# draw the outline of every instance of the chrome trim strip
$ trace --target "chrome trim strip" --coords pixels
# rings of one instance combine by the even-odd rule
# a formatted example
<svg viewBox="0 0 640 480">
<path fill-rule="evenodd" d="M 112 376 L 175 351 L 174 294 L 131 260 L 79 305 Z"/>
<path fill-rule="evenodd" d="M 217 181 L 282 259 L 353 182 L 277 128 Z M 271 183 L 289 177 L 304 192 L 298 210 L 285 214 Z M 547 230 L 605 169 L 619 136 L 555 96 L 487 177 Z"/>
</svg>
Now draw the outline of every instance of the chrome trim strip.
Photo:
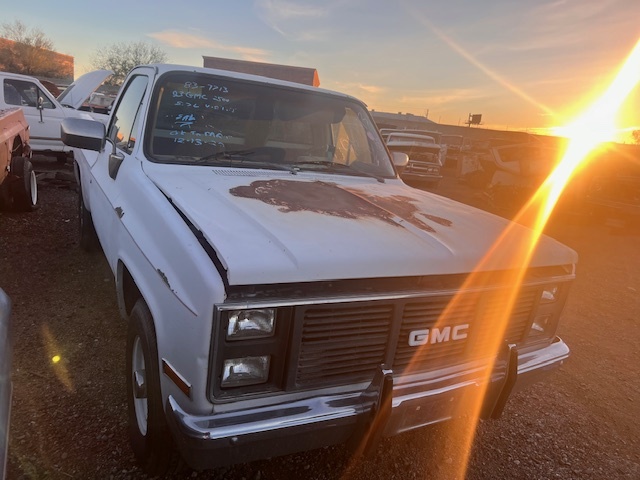
<svg viewBox="0 0 640 480">
<path fill-rule="evenodd" d="M 221 311 L 248 308 L 291 307 L 296 306 L 329 304 L 353 302 L 380 301 L 399 300 L 454 295 L 462 290 L 456 289 L 445 289 L 441 290 L 417 291 L 377 294 L 365 294 L 324 297 L 308 297 L 292 299 L 288 298 L 276 298 L 254 302 L 246 301 L 232 301 L 228 303 L 216 304 L 216 310 Z M 521 287 L 532 287 L 546 285 L 551 283 L 568 282 L 575 279 L 575 275 L 566 275 L 562 276 L 554 276 L 523 283 Z M 469 288 L 464 289 L 464 293 L 478 293 L 495 291 L 507 287 L 503 285 L 493 285 L 493 286 Z"/>
</svg>

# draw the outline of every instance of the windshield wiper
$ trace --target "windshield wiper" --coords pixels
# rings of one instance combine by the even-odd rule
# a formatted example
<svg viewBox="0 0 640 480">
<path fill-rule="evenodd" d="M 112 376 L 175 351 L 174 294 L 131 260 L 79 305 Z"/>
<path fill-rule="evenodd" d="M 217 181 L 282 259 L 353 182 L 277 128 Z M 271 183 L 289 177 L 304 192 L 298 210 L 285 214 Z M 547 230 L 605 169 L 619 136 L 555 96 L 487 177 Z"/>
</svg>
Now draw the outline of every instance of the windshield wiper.
<svg viewBox="0 0 640 480">
<path fill-rule="evenodd" d="M 258 167 L 279 170 L 287 171 L 295 175 L 297 172 L 289 166 L 262 160 L 257 160 L 251 159 L 251 155 L 258 153 L 253 149 L 245 150 L 226 150 L 220 151 L 197 158 L 193 159 L 193 163 L 200 164 L 204 164 L 230 166 L 236 166 L 248 168 Z"/>
<path fill-rule="evenodd" d="M 196 160 L 196 163 L 202 163 L 213 160 L 239 160 L 241 161 L 247 159 L 247 156 L 252 154 L 255 150 L 250 149 L 246 150 L 237 150 L 235 151 L 223 150 L 207 155 L 201 157 Z"/>
<path fill-rule="evenodd" d="M 327 160 L 311 160 L 307 161 L 301 161 L 290 164 L 296 168 L 304 168 L 305 165 L 322 166 L 326 168 L 326 170 L 344 172 L 350 172 L 350 174 L 361 174 L 368 177 L 376 179 L 379 183 L 385 183 L 385 178 L 375 174 L 351 167 L 351 166 Z"/>
</svg>

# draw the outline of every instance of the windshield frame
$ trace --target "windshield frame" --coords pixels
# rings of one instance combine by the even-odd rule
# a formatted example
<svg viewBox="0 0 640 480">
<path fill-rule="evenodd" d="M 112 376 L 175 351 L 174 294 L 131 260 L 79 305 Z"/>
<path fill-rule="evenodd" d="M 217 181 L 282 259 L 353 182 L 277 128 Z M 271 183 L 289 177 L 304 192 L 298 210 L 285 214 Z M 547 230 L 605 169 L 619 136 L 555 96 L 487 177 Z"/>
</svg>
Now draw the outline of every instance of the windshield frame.
<svg viewBox="0 0 640 480">
<path fill-rule="evenodd" d="M 251 125 L 243 132 L 244 138 L 227 136 L 231 143 L 216 140 L 225 136 L 222 129 L 216 130 L 215 118 L 221 119 L 222 125 L 228 118 L 232 124 L 237 118 L 238 123 L 266 121 L 270 124 L 291 122 L 306 122 L 306 117 L 320 116 L 316 128 L 325 130 L 323 140 L 331 140 L 330 144 L 318 142 L 316 138 L 308 145 L 290 143 L 296 147 L 323 147 L 327 150 L 331 149 L 335 134 L 333 125 L 342 125 L 348 113 L 351 124 L 345 129 L 358 130 L 361 137 L 358 152 L 367 153 L 369 162 L 362 169 L 363 162 L 355 162 L 362 170 L 354 167 L 349 169 L 319 168 L 317 162 L 309 172 L 380 178 L 397 178 L 397 173 L 389 153 L 365 104 L 352 97 L 319 89 L 313 90 L 304 86 L 289 85 L 267 80 L 261 81 L 200 71 L 177 71 L 165 72 L 155 80 L 151 94 L 143 138 L 143 151 L 146 158 L 153 163 L 205 166 L 212 167 L 210 163 L 197 161 L 201 158 L 210 157 L 218 152 L 240 150 L 252 153 L 250 144 L 232 143 L 241 140 L 248 141 L 247 137 L 252 134 Z M 174 154 L 160 154 L 159 150 L 169 151 L 156 146 L 154 151 L 154 141 L 162 140 L 159 134 L 162 128 L 166 135 L 167 127 L 159 125 L 168 118 L 176 102 L 170 103 L 170 99 L 181 93 L 171 89 L 172 82 L 185 83 L 192 82 L 199 87 L 215 85 L 221 88 L 215 97 L 226 102 L 219 107 L 235 105 L 232 109 L 243 107 L 241 100 L 224 98 L 233 96 L 229 89 L 237 89 L 243 92 L 256 92 L 254 98 L 248 98 L 245 104 L 255 109 L 246 117 L 235 111 L 229 113 L 204 111 L 215 121 L 206 125 L 217 139 L 207 142 L 200 155 L 182 154 L 189 150 L 177 147 Z M 231 162 L 227 165 L 217 161 L 215 167 L 253 168 L 279 170 L 307 170 L 306 165 L 312 165 L 295 152 L 286 152 L 290 157 L 279 166 L 269 167 L 263 159 L 252 162 L 248 154 L 246 162 Z M 268 117 L 256 119 L 258 102 L 265 99 L 274 103 Z M 272 133 L 271 129 L 265 138 L 266 144 L 256 149 L 275 148 L 270 144 L 281 143 L 282 150 L 286 147 L 286 139 L 279 140 L 269 137 Z M 341 117 L 323 119 L 334 109 L 344 111 Z M 312 157 L 316 160 L 324 159 L 331 154 L 323 152 L 322 156 Z M 307 101 L 313 108 L 307 111 Z M 348 139 L 353 139 L 353 133 L 348 133 Z M 203 122 L 212 121 L 207 116 Z M 174 131 L 182 135 L 186 131 Z M 162 115 L 165 120 L 159 119 L 158 115 Z"/>
</svg>

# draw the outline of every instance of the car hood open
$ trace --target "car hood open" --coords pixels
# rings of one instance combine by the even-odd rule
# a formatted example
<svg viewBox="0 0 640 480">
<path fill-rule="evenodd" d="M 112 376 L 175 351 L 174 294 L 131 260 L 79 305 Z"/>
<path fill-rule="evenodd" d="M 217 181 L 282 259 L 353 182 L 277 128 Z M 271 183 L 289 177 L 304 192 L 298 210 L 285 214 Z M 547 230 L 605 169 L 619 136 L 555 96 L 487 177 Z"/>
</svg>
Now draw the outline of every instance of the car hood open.
<svg viewBox="0 0 640 480">
<path fill-rule="evenodd" d="M 362 278 L 371 278 L 466 273 L 473 271 L 491 249 L 496 240 L 511 223 L 502 218 L 434 194 L 411 188 L 398 180 L 390 180 L 383 184 L 369 178 L 299 173 L 295 175 L 279 171 L 167 165 L 146 163 L 144 168 L 147 175 L 172 203 L 205 236 L 227 271 L 229 285 L 267 284 Z M 500 270 L 516 268 L 522 265 L 522 245 L 531 239 L 531 230 L 515 225 L 508 243 L 481 266 L 485 270 Z M 544 235 L 538 243 L 532 258 L 531 266 L 571 265 L 578 260 L 575 251 Z"/>
<path fill-rule="evenodd" d="M 63 91 L 57 99 L 61 105 L 76 109 L 79 109 L 82 105 L 96 89 L 100 87 L 105 80 L 115 72 L 108 70 L 96 70 L 83 75 L 76 80 Z"/>
</svg>

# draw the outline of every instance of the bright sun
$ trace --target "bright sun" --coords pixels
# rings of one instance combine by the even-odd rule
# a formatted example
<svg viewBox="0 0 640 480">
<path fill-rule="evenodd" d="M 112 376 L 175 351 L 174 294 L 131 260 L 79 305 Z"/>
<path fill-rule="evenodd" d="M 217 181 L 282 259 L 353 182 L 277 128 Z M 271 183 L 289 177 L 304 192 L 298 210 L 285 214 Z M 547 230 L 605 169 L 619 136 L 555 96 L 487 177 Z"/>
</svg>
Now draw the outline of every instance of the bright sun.
<svg viewBox="0 0 640 480">
<path fill-rule="evenodd" d="M 616 116 L 626 99 L 640 81 L 640 41 L 638 41 L 614 80 L 605 93 L 571 124 L 554 130 L 555 135 L 568 138 L 567 147 L 562 158 L 548 177 L 528 202 L 516 216 L 477 267 L 476 272 L 470 275 L 462 290 L 472 288 L 480 281 L 478 273 L 486 269 L 497 256 L 503 255 L 507 248 L 519 239 L 517 247 L 514 254 L 519 264 L 523 266 L 519 271 L 506 274 L 503 283 L 513 286 L 506 299 L 508 308 L 493 320 L 497 339 L 491 346 L 494 358 L 501 347 L 503 336 L 498 334 L 505 330 L 528 266 L 533 256 L 537 244 L 559 198 L 574 174 L 584 166 L 589 155 L 604 142 L 612 141 L 617 137 Z M 486 391 L 470 399 L 466 399 L 459 412 L 475 420 L 469 422 L 462 431 L 452 432 L 458 442 L 465 445 L 466 459 L 459 466 L 457 478 L 464 478 L 480 412 Z M 521 223 L 531 228 L 528 242 L 521 242 Z M 456 308 L 457 297 L 451 303 L 443 314 L 444 318 L 450 310 Z M 487 370 L 484 385 L 488 385 L 488 378 L 492 370 L 491 365 Z"/>
<path fill-rule="evenodd" d="M 602 96 L 595 101 L 584 113 L 568 125 L 554 128 L 554 134 L 569 138 L 569 143 L 562 159 L 541 187 L 532 200 L 525 208 L 534 208 L 537 212 L 536 229 L 543 229 L 562 192 L 573 175 L 582 165 L 588 154 L 598 147 L 601 143 L 615 140 L 618 130 L 616 126 L 616 116 L 626 99 L 640 81 L 640 41 L 638 41 L 612 83 Z"/>
<path fill-rule="evenodd" d="M 588 156 L 604 142 L 614 141 L 617 132 L 616 116 L 631 92 L 640 82 L 640 41 L 638 41 L 614 80 L 605 93 L 574 121 L 567 126 L 554 129 L 555 134 L 568 139 L 567 147 L 561 159 L 538 190 L 514 218 L 467 279 L 457 295 L 449 303 L 437 323 L 446 323 L 447 318 L 465 305 L 465 297 L 482 286 L 484 281 L 481 272 L 489 271 L 496 258 L 503 257 L 508 250 L 513 255 L 515 264 L 522 265 L 520 269 L 503 273 L 499 281 L 503 285 L 512 286 L 506 294 L 503 311 L 491 318 L 493 335 L 486 345 L 485 358 L 498 358 L 497 354 L 504 345 L 502 340 L 520 289 L 542 233 L 562 193 L 574 174 L 586 164 Z M 457 409 L 453 416 L 465 417 L 469 420 L 458 424 L 449 431 L 450 439 L 466 454 L 455 466 L 455 478 L 465 478 L 472 445 L 490 377 L 494 367 L 490 363 L 483 371 L 484 378 L 479 378 L 475 381 L 479 387 L 474 395 L 464 395 L 458 402 Z M 527 241 L 523 241 L 523 225 L 529 227 Z"/>
</svg>

